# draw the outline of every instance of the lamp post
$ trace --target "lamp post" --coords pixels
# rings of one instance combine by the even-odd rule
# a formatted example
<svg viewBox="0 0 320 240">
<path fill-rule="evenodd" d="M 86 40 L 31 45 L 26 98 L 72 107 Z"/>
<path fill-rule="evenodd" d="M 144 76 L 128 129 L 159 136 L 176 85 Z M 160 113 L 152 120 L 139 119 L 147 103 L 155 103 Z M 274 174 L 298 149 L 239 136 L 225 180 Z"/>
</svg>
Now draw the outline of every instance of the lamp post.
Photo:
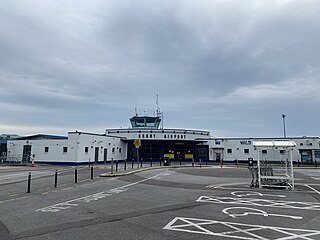
<svg viewBox="0 0 320 240">
<path fill-rule="evenodd" d="M 286 115 L 284 114 L 282 114 L 283 124 L 283 130 L 284 138 L 286 138 L 286 133 L 285 120 Z"/>
</svg>

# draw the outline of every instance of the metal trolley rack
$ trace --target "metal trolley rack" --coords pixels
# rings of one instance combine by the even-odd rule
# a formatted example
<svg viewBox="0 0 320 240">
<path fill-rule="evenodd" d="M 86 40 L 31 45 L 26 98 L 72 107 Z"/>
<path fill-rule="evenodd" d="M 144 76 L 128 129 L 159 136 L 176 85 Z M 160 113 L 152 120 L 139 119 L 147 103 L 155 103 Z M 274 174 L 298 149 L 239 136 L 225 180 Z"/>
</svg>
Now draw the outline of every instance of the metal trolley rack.
<svg viewBox="0 0 320 240">
<path fill-rule="evenodd" d="M 254 174 L 256 179 L 256 180 L 252 182 L 251 186 L 260 187 L 277 187 L 289 189 L 294 189 L 294 177 L 292 155 L 292 151 L 296 144 L 294 141 L 254 141 L 253 145 L 258 151 L 257 163 L 257 167 L 250 169 L 254 178 Z"/>
</svg>

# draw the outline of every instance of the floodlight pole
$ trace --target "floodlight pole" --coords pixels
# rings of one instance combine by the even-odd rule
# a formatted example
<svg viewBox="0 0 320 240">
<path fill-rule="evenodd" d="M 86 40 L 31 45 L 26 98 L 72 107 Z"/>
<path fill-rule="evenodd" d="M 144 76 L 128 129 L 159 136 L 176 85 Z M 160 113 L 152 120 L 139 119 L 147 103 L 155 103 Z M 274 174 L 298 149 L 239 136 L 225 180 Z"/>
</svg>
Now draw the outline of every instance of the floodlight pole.
<svg viewBox="0 0 320 240">
<path fill-rule="evenodd" d="M 284 138 L 286 138 L 286 133 L 285 120 L 286 115 L 284 114 L 282 114 L 283 124 L 283 130 Z"/>
</svg>

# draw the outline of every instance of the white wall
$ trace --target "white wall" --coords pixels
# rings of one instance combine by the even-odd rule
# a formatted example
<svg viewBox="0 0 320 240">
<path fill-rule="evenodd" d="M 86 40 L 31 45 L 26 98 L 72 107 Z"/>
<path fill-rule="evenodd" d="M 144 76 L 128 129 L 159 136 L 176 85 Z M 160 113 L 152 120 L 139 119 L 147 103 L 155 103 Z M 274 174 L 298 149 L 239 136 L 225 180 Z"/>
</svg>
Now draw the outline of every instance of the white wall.
<svg viewBox="0 0 320 240">
<path fill-rule="evenodd" d="M 31 155 L 34 154 L 35 156 L 35 161 L 50 162 L 64 162 L 68 161 L 68 152 L 63 154 L 63 147 L 68 147 L 68 151 L 69 149 L 68 144 L 68 140 L 64 140 L 57 139 L 59 140 L 9 140 L 7 146 L 8 147 L 7 152 L 8 159 L 13 159 L 22 160 L 23 148 L 24 145 L 31 145 Z M 49 150 L 46 154 L 45 147 L 49 147 Z"/>
<path fill-rule="evenodd" d="M 57 163 L 71 163 L 69 164 L 93 163 L 95 159 L 95 148 L 99 146 L 99 155 L 98 159 L 101 164 L 104 159 L 104 149 L 107 149 L 107 161 L 116 160 L 124 160 L 127 156 L 127 144 L 119 138 L 85 133 L 69 132 L 67 140 L 48 140 L 44 139 L 38 140 L 8 140 L 8 147 L 7 151 L 8 159 L 13 159 L 22 160 L 23 150 L 23 145 L 31 145 L 31 154 L 35 155 L 34 162 Z M 67 152 L 63 153 L 63 147 L 67 147 Z M 49 151 L 45 153 L 45 147 L 49 147 Z M 86 147 L 88 148 L 88 152 L 84 152 Z"/>
<path fill-rule="evenodd" d="M 72 153 L 72 160 L 78 163 L 90 162 L 94 162 L 95 158 L 95 148 L 99 146 L 99 156 L 98 158 L 99 162 L 103 162 L 104 158 L 104 149 L 107 149 L 107 161 L 116 160 L 125 160 L 127 156 L 127 144 L 119 139 L 121 138 L 83 133 L 70 132 L 68 135 L 69 143 L 71 147 L 70 155 Z M 86 147 L 88 148 L 88 152 L 85 152 Z"/>
<path fill-rule="evenodd" d="M 220 151 L 216 149 L 222 148 L 221 149 L 223 152 L 223 158 L 225 161 L 244 160 L 248 160 L 248 158 L 252 158 L 256 160 L 258 155 L 257 151 L 253 146 L 253 141 L 274 140 L 285 140 L 283 139 L 268 139 L 262 138 L 264 139 L 254 138 L 242 138 L 244 139 L 239 138 L 235 139 L 221 138 L 210 142 L 209 144 L 210 160 L 215 160 L 214 151 Z M 293 161 L 300 161 L 301 159 L 300 151 L 298 151 L 302 149 L 307 150 L 320 150 L 319 143 L 319 138 L 307 137 L 305 138 L 288 138 L 284 139 L 296 142 L 297 146 L 293 150 Z M 314 151 L 313 152 L 313 159 L 320 162 L 320 158 L 315 158 Z M 249 153 L 244 153 L 244 149 L 249 149 Z M 228 149 L 232 149 L 232 153 L 228 153 Z"/>
</svg>

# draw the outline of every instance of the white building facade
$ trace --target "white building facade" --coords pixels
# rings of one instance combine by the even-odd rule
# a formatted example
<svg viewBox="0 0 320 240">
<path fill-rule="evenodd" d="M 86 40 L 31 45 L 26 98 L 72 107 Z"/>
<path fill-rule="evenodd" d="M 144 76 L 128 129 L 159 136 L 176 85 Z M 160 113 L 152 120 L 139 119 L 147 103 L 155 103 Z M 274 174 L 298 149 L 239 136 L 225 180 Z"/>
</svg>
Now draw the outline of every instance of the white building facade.
<svg viewBox="0 0 320 240">
<path fill-rule="evenodd" d="M 295 142 L 297 146 L 293 149 L 293 161 L 307 164 L 320 163 L 320 137 L 267 138 L 214 138 L 208 131 L 184 129 L 161 129 L 159 126 L 161 120 L 159 116 L 152 117 L 136 115 L 130 119 L 133 128 L 121 129 L 106 129 L 104 134 L 99 134 L 80 132 L 69 132 L 67 137 L 47 135 L 36 135 L 24 137 L 7 141 L 7 159 L 10 161 L 16 161 L 57 164 L 76 164 L 106 163 L 113 160 L 117 161 L 130 160 L 137 160 L 138 156 L 143 161 L 162 161 L 166 159 L 173 161 L 203 161 L 215 163 L 242 162 L 246 162 L 250 159 L 257 160 L 258 152 L 253 145 L 253 141 L 263 141 L 290 140 Z M 134 141 L 138 139 L 142 142 L 138 150 L 134 145 Z M 268 150 L 264 150 L 263 154 L 268 154 Z M 279 148 L 279 155 L 284 154 Z"/>
<path fill-rule="evenodd" d="M 279 141 L 283 140 L 294 141 L 297 146 L 293 150 L 293 161 L 302 163 L 311 164 L 316 162 L 320 163 L 320 141 L 319 137 L 309 137 L 303 136 L 305 137 L 279 138 L 217 138 L 210 143 L 210 156 L 212 156 L 212 160 L 219 162 L 222 161 L 228 162 L 237 161 L 246 161 L 250 158 L 257 159 L 258 152 L 253 145 L 253 141 Z M 268 152 L 264 150 L 264 154 L 268 154 Z M 279 151 L 280 155 L 285 153 Z"/>
<path fill-rule="evenodd" d="M 26 137 L 16 140 L 10 140 L 7 144 L 7 157 L 8 161 L 22 161 L 31 162 L 32 160 L 36 163 L 61 164 L 75 164 L 73 165 L 96 163 L 105 163 L 112 160 L 122 160 L 126 159 L 127 152 L 126 143 L 122 141 L 119 137 L 108 136 L 103 134 L 97 134 L 78 132 L 69 132 L 67 137 L 59 137 L 47 135 L 37 135 Z"/>
</svg>

